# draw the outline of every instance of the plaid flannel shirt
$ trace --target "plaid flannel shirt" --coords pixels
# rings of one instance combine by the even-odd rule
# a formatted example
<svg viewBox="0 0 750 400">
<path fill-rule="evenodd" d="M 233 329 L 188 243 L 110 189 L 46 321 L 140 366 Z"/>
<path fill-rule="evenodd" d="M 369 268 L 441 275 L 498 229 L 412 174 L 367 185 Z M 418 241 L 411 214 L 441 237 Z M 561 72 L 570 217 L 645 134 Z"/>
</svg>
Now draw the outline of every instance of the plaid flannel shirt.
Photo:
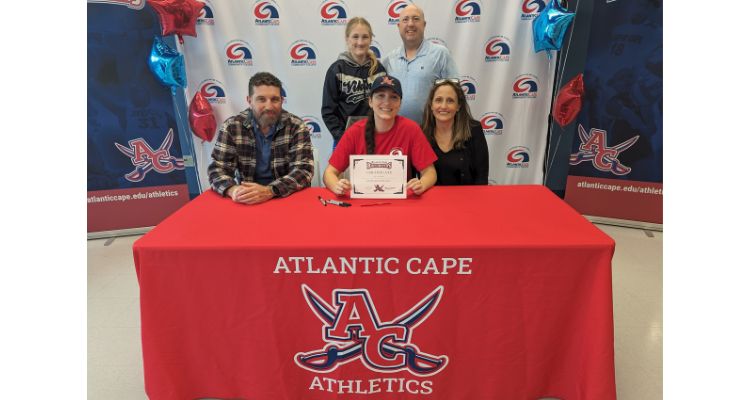
<svg viewBox="0 0 750 400">
<path fill-rule="evenodd" d="M 269 184 L 275 196 L 286 197 L 294 192 L 310 186 L 314 170 L 314 163 L 311 140 L 308 128 L 302 119 L 282 109 L 280 119 L 271 146 L 271 168 L 274 180 Z M 209 179 L 212 189 L 223 196 L 226 196 L 226 190 L 236 184 L 243 182 L 253 182 L 256 165 L 256 145 L 249 108 L 239 114 L 228 119 L 222 125 L 211 156 L 213 160 L 208 167 Z"/>
</svg>

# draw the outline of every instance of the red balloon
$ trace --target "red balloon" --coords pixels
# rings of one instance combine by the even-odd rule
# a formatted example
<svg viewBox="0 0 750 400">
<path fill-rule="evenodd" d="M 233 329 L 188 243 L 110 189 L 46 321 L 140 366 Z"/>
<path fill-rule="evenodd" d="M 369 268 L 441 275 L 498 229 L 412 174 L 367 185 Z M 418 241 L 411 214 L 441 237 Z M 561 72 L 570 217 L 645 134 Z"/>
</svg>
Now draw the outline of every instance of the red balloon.
<svg viewBox="0 0 750 400">
<path fill-rule="evenodd" d="M 157 14 L 159 18 L 162 30 L 162 36 L 166 36 L 172 34 L 177 34 L 179 39 L 180 43 L 184 43 L 182 35 L 197 36 L 195 27 L 201 11 L 205 4 L 194 0 L 147 0 L 147 2 L 154 10 Z"/>
<path fill-rule="evenodd" d="M 193 98 L 190 104 L 189 111 L 189 123 L 195 135 L 206 141 L 211 141 L 215 135 L 217 124 L 211 105 L 202 94 L 199 90 Z"/>
<path fill-rule="evenodd" d="M 582 106 L 582 100 L 584 93 L 584 89 L 583 74 L 578 74 L 562 87 L 556 98 L 553 109 L 553 117 L 560 126 L 565 126 L 571 123 L 576 118 L 580 111 Z"/>
</svg>

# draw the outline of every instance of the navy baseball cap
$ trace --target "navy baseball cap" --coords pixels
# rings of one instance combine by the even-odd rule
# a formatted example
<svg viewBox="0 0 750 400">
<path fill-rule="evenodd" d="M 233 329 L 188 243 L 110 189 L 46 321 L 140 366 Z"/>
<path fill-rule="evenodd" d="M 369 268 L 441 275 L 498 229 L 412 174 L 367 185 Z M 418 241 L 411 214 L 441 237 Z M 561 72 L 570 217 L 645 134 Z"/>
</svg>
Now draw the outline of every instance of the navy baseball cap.
<svg viewBox="0 0 750 400">
<path fill-rule="evenodd" d="M 370 93 L 371 95 L 379 89 L 388 88 L 392 89 L 401 99 L 403 97 L 402 92 L 400 81 L 396 78 L 392 76 L 385 75 L 377 78 L 373 83 L 370 89 Z"/>
</svg>

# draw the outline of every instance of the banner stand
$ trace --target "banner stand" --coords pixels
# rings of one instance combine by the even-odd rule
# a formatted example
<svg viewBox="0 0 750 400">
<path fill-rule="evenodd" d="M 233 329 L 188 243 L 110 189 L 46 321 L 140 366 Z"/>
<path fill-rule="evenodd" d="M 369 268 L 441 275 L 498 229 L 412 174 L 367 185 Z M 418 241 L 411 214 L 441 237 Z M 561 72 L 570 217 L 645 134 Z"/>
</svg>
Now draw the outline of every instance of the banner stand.
<svg viewBox="0 0 750 400">
<path fill-rule="evenodd" d="M 97 239 L 118 237 L 131 236 L 137 236 L 145 234 L 153 228 L 153 226 L 149 227 L 136 228 L 128 229 L 108 231 L 92 232 L 87 234 L 87 240 L 93 240 Z"/>
<path fill-rule="evenodd" d="M 158 19 L 151 10 L 133 10 L 114 3 L 87 3 L 87 238 L 94 238 L 142 234 L 160 222 L 201 192 L 194 166 L 192 134 L 189 129 L 184 91 L 170 89 L 156 79 L 147 62 L 154 38 L 159 34 Z M 166 42 L 175 45 L 174 37 L 167 37 Z"/>
<path fill-rule="evenodd" d="M 596 216 L 584 215 L 584 217 L 593 223 L 598 224 L 616 226 L 628 228 L 639 229 L 653 231 L 663 232 L 663 224 L 659 224 L 637 221 L 613 218 L 601 217 Z"/>
</svg>

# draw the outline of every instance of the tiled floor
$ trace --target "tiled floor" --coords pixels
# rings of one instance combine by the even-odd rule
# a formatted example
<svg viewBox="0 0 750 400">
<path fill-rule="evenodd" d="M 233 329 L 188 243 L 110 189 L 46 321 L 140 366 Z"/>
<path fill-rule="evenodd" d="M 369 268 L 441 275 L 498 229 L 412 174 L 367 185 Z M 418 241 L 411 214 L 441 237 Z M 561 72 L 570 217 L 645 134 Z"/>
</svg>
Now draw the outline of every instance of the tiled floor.
<svg viewBox="0 0 750 400">
<path fill-rule="evenodd" d="M 140 334 L 138 288 L 132 256 L 132 244 L 139 236 L 111 239 L 88 240 L 88 398 L 94 400 L 146 399 L 143 382 L 143 369 L 140 348 Z M 602 225 L 597 225 L 617 242 L 613 263 L 616 372 L 618 400 L 653 400 L 662 399 L 662 233 Z"/>
</svg>

